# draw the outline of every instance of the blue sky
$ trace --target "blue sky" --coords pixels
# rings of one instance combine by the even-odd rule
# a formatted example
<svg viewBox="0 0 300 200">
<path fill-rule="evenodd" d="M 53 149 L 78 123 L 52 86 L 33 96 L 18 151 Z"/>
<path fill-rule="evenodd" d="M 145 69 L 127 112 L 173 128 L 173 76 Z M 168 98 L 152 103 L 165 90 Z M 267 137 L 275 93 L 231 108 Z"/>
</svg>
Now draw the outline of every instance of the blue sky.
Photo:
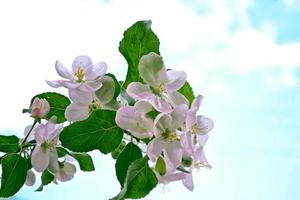
<svg viewBox="0 0 300 200">
<path fill-rule="evenodd" d="M 211 133 L 206 148 L 207 157 L 213 166 L 212 170 L 202 170 L 194 176 L 195 190 L 192 194 L 184 188 L 180 182 L 158 187 L 145 199 L 224 199 L 263 200 L 267 199 L 278 200 L 284 199 L 295 200 L 300 198 L 300 191 L 298 187 L 300 183 L 300 125 L 299 121 L 300 105 L 300 56 L 300 0 L 273 0 L 259 1 L 241 0 L 237 1 L 223 0 L 201 1 L 160 1 L 156 0 L 150 1 L 118 0 L 112 1 L 81 0 L 69 1 L 45 1 L 29 0 L 25 2 L 20 0 L 0 2 L 0 22 L 2 29 L 0 36 L 2 63 L 1 70 L 4 75 L 0 80 L 0 87 L 5 98 L 1 99 L 0 109 L 4 113 L 1 117 L 0 131 L 7 134 L 14 133 L 21 135 L 24 127 L 31 122 L 28 116 L 21 115 L 20 110 L 26 106 L 33 95 L 41 91 L 54 91 L 45 84 L 43 80 L 55 78 L 54 61 L 59 59 L 68 66 L 78 54 L 88 54 L 96 61 L 104 60 L 108 63 L 109 71 L 115 73 L 120 80 L 125 77 L 126 63 L 117 50 L 118 43 L 125 28 L 140 19 L 152 19 L 154 30 L 161 40 L 161 52 L 168 67 L 176 69 L 186 70 L 190 81 L 194 88 L 195 93 L 203 94 L 205 98 L 200 113 L 208 116 L 214 119 L 216 127 Z M 111 158 L 95 152 L 96 172 L 90 173 L 78 173 L 71 182 L 48 186 L 43 193 L 35 193 L 33 188 L 24 187 L 13 199 L 27 200 L 36 199 L 107 199 L 118 192 L 118 183 L 114 175 L 114 164 Z"/>
</svg>

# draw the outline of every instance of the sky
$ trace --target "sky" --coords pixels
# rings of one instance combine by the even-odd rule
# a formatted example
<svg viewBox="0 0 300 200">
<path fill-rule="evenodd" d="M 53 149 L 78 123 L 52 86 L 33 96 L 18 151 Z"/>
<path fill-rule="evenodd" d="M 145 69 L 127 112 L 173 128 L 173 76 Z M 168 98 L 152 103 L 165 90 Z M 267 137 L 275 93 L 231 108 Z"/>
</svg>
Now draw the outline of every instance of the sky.
<svg viewBox="0 0 300 200">
<path fill-rule="evenodd" d="M 214 119 L 215 127 L 204 150 L 213 168 L 209 170 L 202 170 L 194 174 L 195 191 L 190 193 L 179 182 L 157 187 L 145 199 L 179 199 L 201 199 L 264 200 L 268 199 L 277 200 L 285 199 L 296 200 L 300 198 L 299 186 L 300 182 L 300 125 L 299 121 L 300 103 L 300 0 L 212 0 L 208 1 L 182 0 L 149 1 L 139 0 L 35 0 L 0 1 L 0 44 L 1 70 L 0 87 L 1 91 L 0 108 L 0 134 L 15 134 L 22 136 L 24 127 L 32 122 L 28 115 L 21 113 L 22 109 L 28 107 L 31 97 L 44 91 L 54 91 L 66 94 L 66 89 L 53 90 L 44 81 L 57 79 L 54 67 L 55 60 L 59 60 L 69 67 L 77 55 L 89 55 L 94 62 L 105 61 L 108 65 L 108 71 L 115 74 L 122 81 L 126 74 L 127 66 L 126 61 L 118 51 L 118 45 L 124 30 L 137 21 L 152 19 L 152 30 L 159 36 L 161 45 L 161 53 L 168 68 L 186 71 L 195 94 L 204 94 L 204 100 L 199 113 Z M 93 152 L 96 171 L 91 173 L 77 173 L 71 182 L 47 186 L 41 194 L 33 191 L 39 184 L 32 188 L 24 186 L 12 200 L 50 199 L 107 199 L 118 193 L 119 185 L 114 174 L 114 163 L 110 156 L 104 156 L 97 152 Z"/>
</svg>

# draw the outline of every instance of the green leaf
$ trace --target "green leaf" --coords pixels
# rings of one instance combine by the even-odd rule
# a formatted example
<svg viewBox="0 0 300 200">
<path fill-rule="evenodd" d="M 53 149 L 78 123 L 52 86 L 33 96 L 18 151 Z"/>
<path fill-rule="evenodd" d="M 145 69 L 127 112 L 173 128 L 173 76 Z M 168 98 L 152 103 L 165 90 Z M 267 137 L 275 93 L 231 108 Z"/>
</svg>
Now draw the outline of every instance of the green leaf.
<svg viewBox="0 0 300 200">
<path fill-rule="evenodd" d="M 81 170 L 84 171 L 88 172 L 90 171 L 94 171 L 95 169 L 92 158 L 91 157 L 91 156 L 85 153 L 70 153 L 70 155 L 78 161 L 79 165 Z"/>
<path fill-rule="evenodd" d="M 39 192 L 43 190 L 43 187 L 51 183 L 54 179 L 54 175 L 47 170 L 46 170 L 42 173 L 41 180 L 41 184 L 37 190 L 35 191 L 39 191 Z"/>
<path fill-rule="evenodd" d="M 56 147 L 57 153 L 59 158 L 63 157 L 68 154 L 70 153 L 64 148 L 62 147 Z"/>
<path fill-rule="evenodd" d="M 118 157 L 125 147 L 126 146 L 126 142 L 122 141 L 118 147 L 111 153 L 111 155 L 113 159 L 117 159 Z"/>
<path fill-rule="evenodd" d="M 190 106 L 195 98 L 192 88 L 188 82 L 186 81 L 182 88 L 179 90 L 178 91 L 185 96 L 188 100 L 190 104 Z"/>
<path fill-rule="evenodd" d="M 139 61 L 142 56 L 152 52 L 159 54 L 159 39 L 151 29 L 151 21 L 149 20 L 147 21 L 139 21 L 134 24 L 124 32 L 124 37 L 120 43 L 119 50 L 126 60 L 128 64 L 128 69 L 126 79 L 123 85 L 124 88 L 126 89 L 129 83 L 136 81 L 141 81 L 138 68 Z"/>
<path fill-rule="evenodd" d="M 140 148 L 136 145 L 130 142 L 130 143 L 127 144 L 125 148 L 120 154 L 117 159 L 115 167 L 116 169 L 116 174 L 120 184 L 123 187 L 129 165 L 134 161 L 142 157 L 142 154 Z"/>
<path fill-rule="evenodd" d="M 146 195 L 150 193 L 150 191 L 156 187 L 158 181 L 154 173 L 150 167 L 149 168 L 148 162 L 149 158 L 146 156 L 144 157 L 134 161 L 129 167 L 127 173 L 124 186 L 120 193 L 115 197 L 111 200 L 121 200 L 125 198 L 137 199 L 145 197 Z"/>
<path fill-rule="evenodd" d="M 19 155 L 14 153 L 15 154 L 9 154 L 5 156 L 2 160 L 2 176 L 1 180 L 0 197 L 8 197 L 12 196 L 18 192 L 24 184 L 26 179 L 28 168 L 27 164 L 27 160 L 23 158 Z"/>
<path fill-rule="evenodd" d="M 155 167 L 155 171 L 156 171 L 162 176 L 166 174 L 166 165 L 164 159 L 160 156 L 157 161 Z"/>
<path fill-rule="evenodd" d="M 105 75 L 110 77 L 114 80 L 115 86 L 115 88 L 114 97 L 112 98 L 116 99 L 120 93 L 121 91 L 121 85 L 114 75 L 110 73 L 108 73 Z"/>
<path fill-rule="evenodd" d="M 67 148 L 75 152 L 88 152 L 93 150 L 98 149 L 103 153 L 106 154 L 111 152 L 117 148 L 121 142 L 123 137 L 123 131 L 116 125 L 115 120 L 116 112 L 107 110 L 96 110 L 90 115 L 88 119 L 81 121 L 76 122 L 64 128 L 64 129 L 60 135 L 60 141 L 62 142 L 62 146 Z"/>
<path fill-rule="evenodd" d="M 50 106 L 50 110 L 47 116 L 47 119 L 49 119 L 53 116 L 56 116 L 57 118 L 57 123 L 62 123 L 66 121 L 65 114 L 65 110 L 67 106 L 71 103 L 69 99 L 63 95 L 58 93 L 51 92 L 47 92 L 47 93 L 38 94 L 32 98 L 30 106 L 31 106 L 35 98 L 37 97 L 41 99 L 46 99 L 48 102 Z"/>
<path fill-rule="evenodd" d="M 14 136 L 15 135 L 11 136 L 8 136 L 0 135 L 0 152 L 10 153 L 14 153 L 18 151 L 19 147 L 19 141 L 18 137 Z"/>
</svg>

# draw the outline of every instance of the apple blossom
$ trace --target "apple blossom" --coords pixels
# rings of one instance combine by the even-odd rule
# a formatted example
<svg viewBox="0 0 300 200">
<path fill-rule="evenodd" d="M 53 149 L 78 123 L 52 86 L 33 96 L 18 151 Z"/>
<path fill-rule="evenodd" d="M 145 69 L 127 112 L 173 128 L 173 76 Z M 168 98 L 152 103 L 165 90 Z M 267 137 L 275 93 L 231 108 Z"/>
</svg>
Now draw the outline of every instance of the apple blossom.
<svg viewBox="0 0 300 200">
<path fill-rule="evenodd" d="M 59 168 L 58 163 L 58 155 L 56 149 L 58 145 L 59 141 L 59 135 L 60 133 L 63 129 L 63 125 L 57 125 L 53 122 L 52 118 L 46 125 L 42 124 L 41 124 L 35 129 L 34 136 L 35 134 L 36 145 L 32 153 L 31 161 L 32 163 L 32 167 L 38 172 L 42 172 L 46 169 L 48 168 L 51 172 L 55 173 L 58 169 Z"/>
<path fill-rule="evenodd" d="M 27 186 L 33 186 L 36 180 L 36 177 L 33 171 L 32 170 L 28 170 L 25 183 Z"/>
<path fill-rule="evenodd" d="M 115 110 L 118 108 L 118 104 L 113 99 L 114 92 L 115 88 L 114 82 L 112 78 L 108 76 L 105 76 L 100 79 L 101 83 L 102 81 L 102 86 L 99 90 L 94 93 L 95 92 L 85 92 L 77 90 L 71 89 L 69 91 L 69 95 L 73 103 L 72 103 L 66 108 L 65 115 L 66 119 L 71 122 L 83 120 L 87 118 L 91 112 L 92 112 L 97 109 L 106 109 Z"/>
<path fill-rule="evenodd" d="M 172 112 L 168 114 L 162 113 L 157 116 L 154 122 L 154 133 L 155 137 L 148 145 L 147 154 L 151 161 L 155 162 L 163 151 L 164 158 L 168 171 L 177 168 L 181 163 L 183 152 L 182 147 L 180 142 L 180 138 L 182 133 L 181 128 L 183 125 L 186 117 L 186 113 L 188 109 L 187 105 L 181 104 L 175 108 Z"/>
<path fill-rule="evenodd" d="M 34 118 L 42 118 L 46 117 L 46 116 L 48 113 L 50 109 L 50 106 L 47 100 L 45 99 L 41 99 L 37 97 L 36 97 L 33 102 L 31 106 L 31 116 Z"/>
<path fill-rule="evenodd" d="M 94 92 L 101 88 L 102 84 L 99 80 L 103 77 L 106 72 L 107 68 L 106 64 L 104 62 L 100 62 L 93 65 L 91 60 L 88 56 L 83 55 L 76 57 L 72 65 L 72 71 L 63 66 L 59 61 L 56 61 L 55 67 L 57 72 L 61 77 L 67 79 L 65 80 L 46 81 L 50 86 L 55 88 L 59 87 L 63 87 L 71 89 L 77 89 L 81 91 L 90 92 Z"/>
<path fill-rule="evenodd" d="M 118 109 L 116 116 L 116 122 L 119 127 L 128 131 L 135 137 L 141 139 L 147 138 L 151 138 L 153 135 L 153 120 L 148 117 L 147 118 L 147 113 L 151 112 L 153 108 L 152 109 L 152 105 L 145 101 L 139 101 L 133 106 L 129 106 L 125 105 Z"/>
<path fill-rule="evenodd" d="M 69 162 L 64 161 L 64 162 L 59 165 L 61 165 L 58 170 L 55 174 L 55 178 L 60 181 L 63 182 L 69 181 L 69 180 L 73 179 L 75 172 L 76 174 L 76 169 L 75 165 Z"/>
<path fill-rule="evenodd" d="M 154 108 L 161 112 L 167 113 L 172 111 L 175 106 L 181 104 L 188 104 L 187 99 L 181 94 L 178 91 L 184 84 L 186 81 L 186 73 L 182 71 L 166 70 L 163 62 L 162 57 L 153 52 L 152 52 L 140 58 L 139 67 L 139 72 L 141 77 L 146 84 L 143 84 L 139 82 L 134 82 L 129 84 L 127 89 L 127 93 L 133 98 L 137 100 L 145 100 L 152 104 Z"/>
</svg>

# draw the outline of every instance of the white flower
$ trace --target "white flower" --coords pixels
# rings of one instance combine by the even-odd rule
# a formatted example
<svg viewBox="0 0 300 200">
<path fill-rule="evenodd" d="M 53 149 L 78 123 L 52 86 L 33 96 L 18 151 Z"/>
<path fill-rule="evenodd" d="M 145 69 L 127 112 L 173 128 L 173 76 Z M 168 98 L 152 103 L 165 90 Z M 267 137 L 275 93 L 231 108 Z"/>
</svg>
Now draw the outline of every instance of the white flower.
<svg viewBox="0 0 300 200">
<path fill-rule="evenodd" d="M 181 94 L 178 91 L 184 84 L 186 81 L 186 73 L 182 71 L 169 70 L 167 71 L 165 67 L 161 56 L 160 56 L 152 52 L 140 58 L 139 67 L 139 73 L 141 77 L 146 84 L 143 84 L 139 82 L 134 82 L 129 84 L 127 89 L 127 93 L 133 98 L 137 100 L 145 100 L 152 104 L 155 109 L 161 112 L 167 113 L 171 112 L 176 105 L 185 104 L 189 105 L 187 99 Z"/>
<path fill-rule="evenodd" d="M 82 55 L 82 56 L 77 56 L 72 65 L 72 71 L 63 66 L 59 61 L 56 61 L 55 67 L 58 74 L 62 77 L 68 80 L 46 81 L 50 86 L 55 88 L 60 87 L 65 87 L 71 89 L 77 89 L 81 91 L 90 92 L 94 92 L 98 90 L 102 85 L 99 80 L 103 77 L 106 72 L 107 68 L 106 64 L 104 62 L 100 62 L 93 65 L 91 59 L 87 56 Z"/>
</svg>

